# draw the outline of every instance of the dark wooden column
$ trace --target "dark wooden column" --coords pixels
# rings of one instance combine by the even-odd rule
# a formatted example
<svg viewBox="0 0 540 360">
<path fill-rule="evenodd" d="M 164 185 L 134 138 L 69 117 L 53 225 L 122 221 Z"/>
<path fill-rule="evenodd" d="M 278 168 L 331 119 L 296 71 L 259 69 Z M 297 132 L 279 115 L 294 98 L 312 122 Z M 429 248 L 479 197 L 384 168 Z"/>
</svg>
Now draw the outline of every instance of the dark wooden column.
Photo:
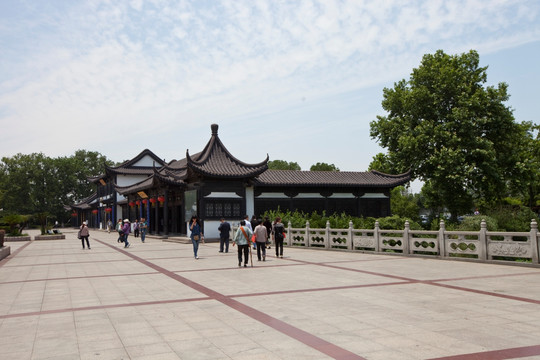
<svg viewBox="0 0 540 360">
<path fill-rule="evenodd" d="M 154 213 L 155 211 L 155 234 L 158 235 L 159 235 L 159 200 L 158 202 L 156 198 Z"/>
<path fill-rule="evenodd" d="M 165 235 L 169 235 L 168 216 L 169 210 L 168 212 L 169 200 L 169 193 L 168 189 L 165 189 L 164 194 L 164 202 L 163 207 L 164 205 L 163 213 L 164 223 L 163 221 L 164 226 L 163 231 Z"/>
</svg>

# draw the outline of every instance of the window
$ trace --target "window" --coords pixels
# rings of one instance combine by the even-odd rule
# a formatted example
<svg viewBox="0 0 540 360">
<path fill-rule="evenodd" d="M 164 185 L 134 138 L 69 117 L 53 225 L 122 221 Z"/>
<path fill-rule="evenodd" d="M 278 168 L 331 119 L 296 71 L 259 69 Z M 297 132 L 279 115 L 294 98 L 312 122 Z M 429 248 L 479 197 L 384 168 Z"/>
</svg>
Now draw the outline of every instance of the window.
<svg viewBox="0 0 540 360">
<path fill-rule="evenodd" d="M 224 200 L 210 200 L 205 203 L 205 211 L 204 218 L 220 218 L 222 217 L 227 218 L 241 218 L 241 200 Z"/>
</svg>

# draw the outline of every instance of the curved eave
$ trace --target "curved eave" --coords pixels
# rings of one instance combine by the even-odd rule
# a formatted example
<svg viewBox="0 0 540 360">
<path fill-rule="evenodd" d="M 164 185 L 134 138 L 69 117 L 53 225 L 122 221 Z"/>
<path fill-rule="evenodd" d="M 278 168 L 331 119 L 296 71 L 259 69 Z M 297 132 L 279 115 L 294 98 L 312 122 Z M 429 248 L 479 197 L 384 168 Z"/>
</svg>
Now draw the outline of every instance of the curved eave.
<svg viewBox="0 0 540 360">
<path fill-rule="evenodd" d="M 237 179 L 248 178 L 252 178 L 257 176 L 265 172 L 268 168 L 266 164 L 260 168 L 256 169 L 251 169 L 251 171 L 232 173 L 216 172 L 207 170 L 195 164 L 188 163 L 189 168 L 198 173 L 207 177 L 216 178 Z"/>
<path fill-rule="evenodd" d="M 268 154 L 265 160 L 255 164 L 249 164 L 239 160 L 231 154 L 223 144 L 216 133 L 212 135 L 210 140 L 202 151 L 198 155 L 196 160 L 189 154 L 189 150 L 186 151 L 186 158 L 187 166 L 194 171 L 207 177 L 236 179 L 241 178 L 249 178 L 257 176 L 268 169 L 267 165 L 269 158 Z"/>
</svg>

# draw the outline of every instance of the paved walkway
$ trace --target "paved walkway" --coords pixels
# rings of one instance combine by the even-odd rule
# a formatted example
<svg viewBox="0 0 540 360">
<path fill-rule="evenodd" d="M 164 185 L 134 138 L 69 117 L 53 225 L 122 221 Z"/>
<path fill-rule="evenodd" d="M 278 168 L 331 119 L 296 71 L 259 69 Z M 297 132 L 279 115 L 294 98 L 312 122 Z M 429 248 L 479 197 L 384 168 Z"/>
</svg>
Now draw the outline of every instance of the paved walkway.
<svg viewBox="0 0 540 360">
<path fill-rule="evenodd" d="M 170 243 L 151 238 L 144 244 L 131 237 L 132 248 L 124 249 L 116 242 L 116 235 L 91 230 L 91 250 L 82 250 L 74 230 L 66 230 L 67 239 L 19 243 L 10 242 L 12 256 L 0 261 L 0 358 L 7 359 L 371 359 L 540 359 L 540 269 L 477 263 L 292 248 L 285 248 L 284 260 L 269 256 L 266 262 L 258 262 L 254 256 L 254 268 L 237 268 L 236 247 L 228 253 L 218 253 L 218 243 L 201 245 L 199 261 L 194 259 L 191 245 Z"/>
</svg>

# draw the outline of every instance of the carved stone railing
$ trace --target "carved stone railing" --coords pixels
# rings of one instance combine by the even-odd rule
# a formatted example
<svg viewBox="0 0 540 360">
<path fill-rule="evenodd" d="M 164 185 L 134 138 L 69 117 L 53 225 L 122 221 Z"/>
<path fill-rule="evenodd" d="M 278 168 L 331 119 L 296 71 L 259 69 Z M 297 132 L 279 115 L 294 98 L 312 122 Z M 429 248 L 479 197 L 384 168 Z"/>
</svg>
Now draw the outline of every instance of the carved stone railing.
<svg viewBox="0 0 540 360">
<path fill-rule="evenodd" d="M 527 232 L 495 232 L 487 231 L 486 221 L 482 220 L 480 231 L 446 231 L 445 224 L 441 219 L 439 231 L 411 230 L 407 221 L 403 230 L 384 230 L 379 228 L 379 222 L 375 223 L 375 229 L 354 229 L 351 221 L 347 229 L 332 229 L 328 221 L 325 228 L 311 228 L 309 222 L 302 228 L 292 228 L 290 221 L 286 229 L 285 245 L 309 248 L 318 248 L 379 253 L 390 252 L 406 255 L 420 255 L 447 258 L 469 258 L 484 261 L 513 261 L 517 259 L 522 259 L 539 265 L 539 240 L 538 226 L 535 220 L 531 220 L 531 230 Z M 233 234 L 238 228 L 234 227 Z"/>
</svg>

